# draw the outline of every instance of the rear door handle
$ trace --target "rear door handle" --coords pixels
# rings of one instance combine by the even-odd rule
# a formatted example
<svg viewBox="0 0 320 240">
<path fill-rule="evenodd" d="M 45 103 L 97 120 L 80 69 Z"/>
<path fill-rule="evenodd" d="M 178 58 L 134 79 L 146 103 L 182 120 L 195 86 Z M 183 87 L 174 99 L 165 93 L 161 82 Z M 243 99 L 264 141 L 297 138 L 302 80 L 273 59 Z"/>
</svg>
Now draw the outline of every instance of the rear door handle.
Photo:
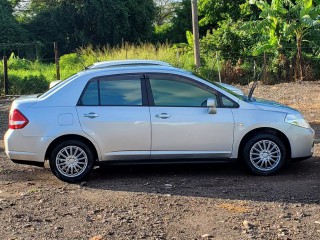
<svg viewBox="0 0 320 240">
<path fill-rule="evenodd" d="M 83 114 L 83 117 L 86 117 L 92 119 L 98 117 L 99 115 L 93 112 L 91 112 L 87 114 Z"/>
<path fill-rule="evenodd" d="M 160 114 L 156 114 L 155 117 L 159 118 L 166 119 L 171 117 L 172 116 L 166 113 L 162 113 Z"/>
</svg>

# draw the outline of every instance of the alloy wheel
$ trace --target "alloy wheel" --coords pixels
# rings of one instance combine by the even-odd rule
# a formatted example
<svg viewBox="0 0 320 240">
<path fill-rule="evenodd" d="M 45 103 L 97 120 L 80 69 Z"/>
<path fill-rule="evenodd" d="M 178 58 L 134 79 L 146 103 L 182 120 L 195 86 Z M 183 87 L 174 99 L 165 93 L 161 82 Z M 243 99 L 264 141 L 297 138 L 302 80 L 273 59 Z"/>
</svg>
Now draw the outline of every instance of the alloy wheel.
<svg viewBox="0 0 320 240">
<path fill-rule="evenodd" d="M 281 152 L 279 146 L 274 142 L 270 140 L 261 140 L 257 142 L 251 147 L 250 154 L 250 160 L 254 167 L 262 171 L 269 171 L 275 168 L 280 163 L 281 159 Z"/>
<path fill-rule="evenodd" d="M 81 148 L 77 146 L 67 146 L 63 148 L 58 152 L 58 153 L 55 160 L 57 169 L 61 174 L 67 177 L 76 177 L 83 173 L 86 169 L 88 164 L 88 158 L 86 152 Z"/>
</svg>

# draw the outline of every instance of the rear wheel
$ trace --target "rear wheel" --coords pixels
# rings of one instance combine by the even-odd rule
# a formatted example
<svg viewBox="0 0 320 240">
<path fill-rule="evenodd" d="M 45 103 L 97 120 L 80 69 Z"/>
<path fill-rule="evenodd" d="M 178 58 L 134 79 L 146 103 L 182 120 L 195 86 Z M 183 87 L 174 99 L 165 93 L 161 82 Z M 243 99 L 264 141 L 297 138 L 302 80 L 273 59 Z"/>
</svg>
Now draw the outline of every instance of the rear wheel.
<svg viewBox="0 0 320 240">
<path fill-rule="evenodd" d="M 68 140 L 57 145 L 52 152 L 49 160 L 52 173 L 61 180 L 68 182 L 75 182 L 83 180 L 89 174 L 92 169 L 94 165 L 94 156 L 91 149 L 84 143 L 80 141 L 76 140 Z"/>
<path fill-rule="evenodd" d="M 245 162 L 247 167 L 255 174 L 260 175 L 271 175 L 279 171 L 284 165 L 287 157 L 285 145 L 283 143 L 279 138 L 273 135 L 269 134 L 259 134 L 248 141 L 245 146 L 243 152 L 242 156 Z"/>
</svg>

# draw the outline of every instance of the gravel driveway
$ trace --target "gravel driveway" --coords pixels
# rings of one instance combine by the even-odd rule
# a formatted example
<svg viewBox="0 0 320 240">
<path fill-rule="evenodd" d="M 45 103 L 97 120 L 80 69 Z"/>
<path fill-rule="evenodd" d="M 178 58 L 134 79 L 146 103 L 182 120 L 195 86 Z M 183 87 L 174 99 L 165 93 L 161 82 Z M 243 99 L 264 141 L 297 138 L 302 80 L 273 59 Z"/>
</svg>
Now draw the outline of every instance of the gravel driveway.
<svg viewBox="0 0 320 240">
<path fill-rule="evenodd" d="M 260 177 L 249 175 L 238 164 L 171 165 L 161 166 L 109 167 L 105 169 L 95 169 L 87 182 L 79 184 L 67 184 L 56 179 L 48 169 L 16 165 L 10 162 L 3 152 L 3 141 L 0 140 L 0 239 L 132 239 L 264 239 L 320 239 L 320 144 L 316 144 L 314 158 L 294 164 L 277 175 L 269 177 Z M 320 84 L 311 82 L 307 83 L 281 84 L 273 86 L 260 86 L 257 90 L 257 95 L 267 98 L 271 98 L 290 105 L 302 111 L 317 131 L 317 138 L 319 138 Z M 1 99 L 0 104 L 0 134 L 2 138 L 7 126 L 7 117 L 10 101 Z"/>
</svg>

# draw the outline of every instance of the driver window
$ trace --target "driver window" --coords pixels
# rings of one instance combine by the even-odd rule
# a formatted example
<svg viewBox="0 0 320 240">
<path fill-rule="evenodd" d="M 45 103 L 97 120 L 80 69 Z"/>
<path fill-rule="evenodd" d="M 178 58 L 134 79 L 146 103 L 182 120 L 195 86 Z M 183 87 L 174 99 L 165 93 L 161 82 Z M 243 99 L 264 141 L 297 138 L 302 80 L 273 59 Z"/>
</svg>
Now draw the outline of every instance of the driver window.
<svg viewBox="0 0 320 240">
<path fill-rule="evenodd" d="M 178 76 L 166 75 L 157 75 L 155 76 L 151 76 L 149 77 L 155 106 L 161 106 L 184 107 L 206 107 L 206 99 L 210 98 L 214 99 L 217 106 L 217 96 L 213 93 L 198 86 L 192 84 L 191 81 L 182 78 Z"/>
</svg>

